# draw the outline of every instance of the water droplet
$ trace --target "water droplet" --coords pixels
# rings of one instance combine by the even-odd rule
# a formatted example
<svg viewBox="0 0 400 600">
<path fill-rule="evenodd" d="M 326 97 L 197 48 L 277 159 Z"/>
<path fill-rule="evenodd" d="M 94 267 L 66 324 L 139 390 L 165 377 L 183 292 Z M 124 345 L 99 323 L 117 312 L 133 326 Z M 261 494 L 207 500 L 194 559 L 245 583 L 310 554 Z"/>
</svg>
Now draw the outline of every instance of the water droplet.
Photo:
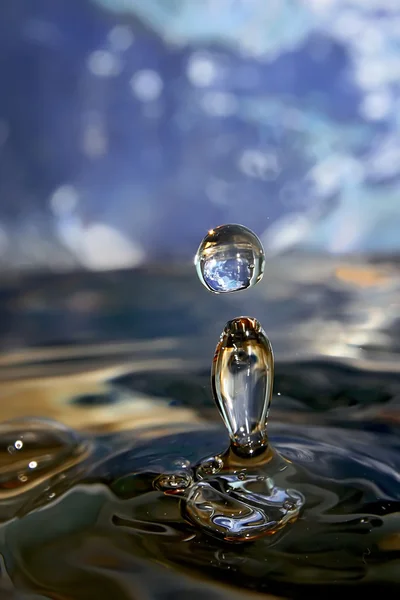
<svg viewBox="0 0 400 600">
<path fill-rule="evenodd" d="M 76 433 L 59 423 L 51 421 L 34 419 L 21 419 L 0 424 L 0 498 L 4 498 L 14 496 L 64 469 L 73 466 L 87 454 L 87 446 Z"/>
<path fill-rule="evenodd" d="M 168 474 L 164 474 L 160 476 L 156 479 L 154 484 L 156 488 L 163 492 L 172 493 L 177 493 L 183 491 L 191 485 L 192 481 L 190 474 L 184 472 L 182 473 Z"/>
<path fill-rule="evenodd" d="M 223 467 L 223 461 L 219 456 L 208 459 L 201 463 L 197 471 L 197 474 L 199 477 L 213 475 L 217 474 Z"/>
<path fill-rule="evenodd" d="M 227 323 L 216 350 L 212 368 L 212 388 L 215 401 L 228 430 L 233 447 L 243 456 L 252 456 L 267 445 L 267 435 L 266 431 L 268 415 L 272 394 L 274 363 L 271 345 L 260 324 L 256 319 L 247 317 L 239 317 Z"/>
<path fill-rule="evenodd" d="M 247 289 L 260 281 L 263 275 L 265 259 L 263 247 L 257 236 L 249 229 L 240 225 L 230 224 L 221 226 L 209 231 L 199 246 L 195 259 L 195 263 L 198 275 L 201 281 L 207 289 L 215 293 L 232 292 Z"/>
<path fill-rule="evenodd" d="M 239 472 L 238 475 L 238 479 L 242 481 L 244 481 L 246 479 L 246 475 L 245 472 Z"/>
</svg>

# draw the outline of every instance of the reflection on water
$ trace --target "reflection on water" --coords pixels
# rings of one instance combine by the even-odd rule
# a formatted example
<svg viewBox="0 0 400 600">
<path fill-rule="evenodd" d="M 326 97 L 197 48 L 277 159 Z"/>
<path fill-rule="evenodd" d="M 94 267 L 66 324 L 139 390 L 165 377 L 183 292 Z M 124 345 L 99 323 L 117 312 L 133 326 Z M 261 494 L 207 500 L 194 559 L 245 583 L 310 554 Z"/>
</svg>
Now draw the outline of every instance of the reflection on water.
<svg viewBox="0 0 400 600">
<path fill-rule="evenodd" d="M 66 477 L 65 472 L 78 464 L 90 455 L 90 444 L 84 441 L 72 430 L 56 422 L 44 419 L 30 419 L 26 418 L 3 423 L 0 427 L 0 517 L 2 521 L 15 515 L 23 500 L 33 488 L 43 486 L 49 490 L 49 481 L 53 482 L 57 479 Z M 52 497 L 51 490 L 48 497 Z"/>
<path fill-rule="evenodd" d="M 400 450 L 399 431 L 400 384 L 398 358 L 400 268 L 376 260 L 360 263 L 308 257 L 284 258 L 267 268 L 263 282 L 242 297 L 201 295 L 193 269 L 172 272 L 156 269 L 145 272 L 54 276 L 4 284 L 0 293 L 1 327 L 0 388 L 3 420 L 26 419 L 1 426 L 0 435 L 0 537 L 2 598 L 164 598 L 243 597 L 257 593 L 286 597 L 333 597 L 362 585 L 382 593 L 398 593 L 400 557 Z M 269 478 L 267 470 L 256 478 L 249 472 L 238 472 L 233 482 L 219 461 L 229 442 L 211 398 L 210 369 L 214 346 L 226 319 L 243 313 L 255 315 L 263 324 L 276 352 L 276 375 L 268 431 L 273 446 L 291 467 Z M 284 508 L 289 517 L 300 497 L 305 504 L 291 526 L 246 544 L 231 544 L 207 533 L 185 509 L 185 495 L 194 481 L 198 514 L 221 493 L 219 475 L 236 488 L 227 507 L 245 520 L 254 518 L 239 506 L 242 486 L 255 502 L 270 502 L 271 511 L 281 510 L 282 491 L 296 490 Z M 236 525 L 217 516 L 217 526 Z"/>
</svg>

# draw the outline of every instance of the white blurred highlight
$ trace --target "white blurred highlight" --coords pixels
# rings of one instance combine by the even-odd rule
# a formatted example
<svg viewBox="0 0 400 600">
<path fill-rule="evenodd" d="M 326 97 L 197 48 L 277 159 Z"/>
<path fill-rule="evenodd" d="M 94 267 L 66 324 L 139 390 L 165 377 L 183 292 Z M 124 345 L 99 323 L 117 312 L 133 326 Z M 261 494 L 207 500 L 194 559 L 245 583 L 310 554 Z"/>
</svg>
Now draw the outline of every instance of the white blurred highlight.
<svg viewBox="0 0 400 600">
<path fill-rule="evenodd" d="M 133 94 L 142 102 L 151 102 L 157 100 L 161 94 L 163 89 L 163 82 L 160 76 L 156 71 L 148 69 L 149 70 L 140 70 L 134 74 L 130 82 Z"/>
</svg>

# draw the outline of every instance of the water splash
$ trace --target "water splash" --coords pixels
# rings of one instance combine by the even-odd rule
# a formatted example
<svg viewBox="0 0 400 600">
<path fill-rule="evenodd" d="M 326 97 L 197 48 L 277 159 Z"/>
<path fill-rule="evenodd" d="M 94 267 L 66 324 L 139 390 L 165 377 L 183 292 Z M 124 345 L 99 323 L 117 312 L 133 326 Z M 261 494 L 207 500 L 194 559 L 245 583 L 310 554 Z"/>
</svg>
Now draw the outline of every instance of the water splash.
<svg viewBox="0 0 400 600">
<path fill-rule="evenodd" d="M 276 542 L 276 537 L 287 525 L 296 521 L 305 503 L 304 495 L 287 484 L 296 469 L 290 462 L 279 455 L 268 443 L 267 422 L 272 393 L 274 364 L 272 347 L 259 322 L 255 318 L 239 317 L 227 323 L 217 346 L 212 367 L 212 387 L 214 399 L 229 433 L 231 445 L 224 453 L 208 457 L 196 465 L 190 473 L 165 473 L 155 479 L 153 486 L 166 495 L 179 495 L 182 516 L 204 532 L 227 542 L 249 542 L 265 536 Z"/>
<path fill-rule="evenodd" d="M 277 485 L 271 477 L 260 475 L 260 468 L 248 474 L 243 472 L 235 473 L 227 472 L 221 475 L 206 478 L 196 483 L 190 487 L 183 509 L 184 516 L 212 536 L 221 538 L 228 542 L 244 542 L 253 541 L 264 536 L 274 537 L 279 532 L 288 524 L 296 521 L 304 504 L 304 496 L 299 492 L 292 489 L 285 489 Z"/>
<path fill-rule="evenodd" d="M 211 376 L 213 397 L 229 434 L 231 445 L 222 455 L 208 457 L 193 468 L 194 478 L 166 472 L 154 481 L 154 487 L 166 494 L 178 494 L 181 499 L 181 508 L 183 517 L 210 535 L 230 542 L 251 541 L 266 535 L 272 536 L 297 519 L 305 502 L 304 496 L 296 490 L 280 486 L 273 480 L 277 474 L 281 480 L 282 473 L 291 469 L 288 461 L 284 459 L 268 445 L 267 423 L 273 388 L 274 362 L 272 347 L 259 322 L 252 317 L 239 317 L 227 322 L 215 351 Z M 201 243 L 195 258 L 195 263 L 200 280 L 211 291 L 217 293 L 243 290 L 257 283 L 262 277 L 264 269 L 264 252 L 260 241 L 251 231 L 239 225 L 225 225 L 210 231 Z"/>
<path fill-rule="evenodd" d="M 273 384 L 274 362 L 272 347 L 259 322 L 255 319 L 247 317 L 239 317 L 227 323 L 216 349 L 212 369 L 212 388 L 215 401 L 229 433 L 233 447 L 243 456 L 252 456 L 264 449 L 267 444 L 267 422 L 271 400 Z"/>
</svg>

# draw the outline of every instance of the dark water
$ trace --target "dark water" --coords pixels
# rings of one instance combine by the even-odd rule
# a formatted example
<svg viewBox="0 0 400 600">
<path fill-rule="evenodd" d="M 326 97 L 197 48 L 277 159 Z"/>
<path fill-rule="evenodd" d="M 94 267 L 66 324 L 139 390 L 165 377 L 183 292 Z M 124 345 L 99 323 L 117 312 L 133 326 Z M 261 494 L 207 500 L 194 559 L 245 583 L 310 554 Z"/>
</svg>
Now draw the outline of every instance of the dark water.
<svg viewBox="0 0 400 600">
<path fill-rule="evenodd" d="M 399 270 L 396 263 L 375 260 L 346 262 L 312 257 L 286 257 L 267 269 L 263 283 L 243 296 L 214 298 L 203 290 L 191 268 L 177 272 L 155 269 L 146 272 L 52 276 L 3 283 L 0 302 L 1 328 L 0 386 L 2 420 L 20 419 L 0 427 L 0 546 L 1 598 L 58 599 L 202 598 L 241 598 L 258 594 L 290 598 L 330 598 L 362 592 L 398 594 L 400 578 L 400 383 L 398 363 L 398 310 Z M 276 354 L 276 376 L 268 430 L 271 446 L 290 463 L 284 472 L 270 463 L 255 467 L 259 478 L 272 482 L 273 490 L 294 489 L 305 499 L 300 514 L 283 527 L 250 542 L 228 543 L 188 518 L 186 493 L 165 493 L 159 481 L 166 474 L 180 476 L 204 458 L 220 454 L 228 447 L 228 437 L 211 398 L 210 369 L 213 350 L 226 320 L 245 313 L 260 319 L 270 338 Z"/>
</svg>

